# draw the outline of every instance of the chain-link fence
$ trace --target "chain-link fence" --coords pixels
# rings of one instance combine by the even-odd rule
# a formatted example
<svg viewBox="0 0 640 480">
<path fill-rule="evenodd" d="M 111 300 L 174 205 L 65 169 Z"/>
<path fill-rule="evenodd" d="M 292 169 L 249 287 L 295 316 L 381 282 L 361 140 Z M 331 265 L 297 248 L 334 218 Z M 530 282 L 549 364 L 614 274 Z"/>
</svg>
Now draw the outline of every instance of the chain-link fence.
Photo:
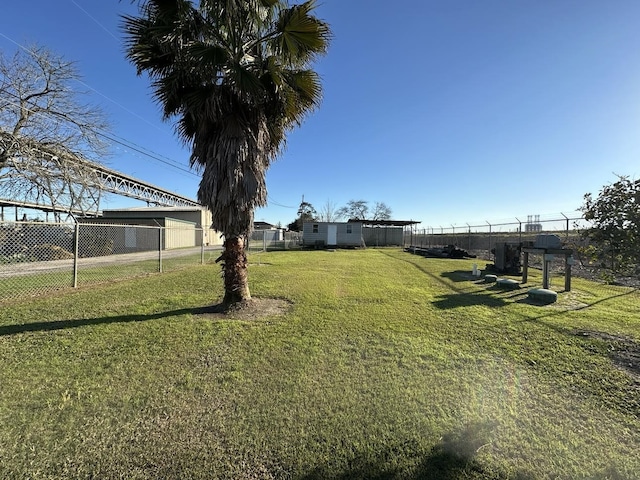
<svg viewBox="0 0 640 480">
<path fill-rule="evenodd" d="M 606 284 L 627 285 L 636 288 L 640 285 L 640 266 L 636 266 L 636 272 L 622 274 L 614 268 L 615 263 L 613 258 L 594 258 L 590 253 L 590 241 L 582 233 L 592 225 L 575 213 L 571 215 L 547 216 L 549 217 L 529 216 L 525 222 L 517 218 L 513 221 L 491 222 L 487 221 L 483 224 L 465 224 L 461 226 L 414 228 L 405 231 L 404 242 L 405 247 L 416 247 L 422 249 L 432 249 L 453 245 L 478 259 L 479 266 L 484 262 L 495 262 L 496 246 L 509 245 L 530 246 L 535 244 L 538 235 L 554 235 L 558 237 L 563 249 L 572 250 L 568 259 L 563 255 L 547 257 L 551 282 L 561 289 L 564 285 L 566 268 L 570 266 L 572 275 Z M 531 252 L 528 256 L 528 264 L 532 269 L 542 270 L 545 255 Z M 534 272 L 528 283 L 542 282 L 542 278 Z"/>
<path fill-rule="evenodd" d="M 540 219 L 538 215 L 537 218 L 524 221 L 517 220 L 510 222 L 491 222 L 487 221 L 483 224 L 443 227 L 429 227 L 405 231 L 405 245 L 411 245 L 423 247 L 455 245 L 472 253 L 487 256 L 497 243 L 519 243 L 534 242 L 537 235 L 542 233 L 558 235 L 564 243 L 572 243 L 580 240 L 580 230 L 586 226 L 586 222 L 580 217 L 565 216 L 558 218 Z"/>
<path fill-rule="evenodd" d="M 262 251 L 284 250 L 300 248 L 302 244 L 302 233 L 298 232 L 286 232 L 281 229 L 268 229 L 264 230 L 256 230 L 250 235 L 248 246 L 248 250 L 253 252 Z"/>
<path fill-rule="evenodd" d="M 90 284 L 178 269 L 187 266 L 213 262 L 219 255 L 221 246 L 211 246 L 203 244 L 204 232 L 196 227 L 86 224 L 31 222 L 0 222 L 0 300 L 44 293 Z M 480 268 L 483 261 L 494 262 L 496 245 L 515 244 L 522 245 L 534 243 L 538 234 L 553 234 L 559 237 L 564 247 L 572 250 L 571 265 L 573 275 L 591 279 L 606 284 L 621 284 L 636 287 L 640 286 L 640 276 L 637 268 L 635 274 L 623 276 L 612 268 L 608 259 L 596 261 L 589 255 L 589 242 L 579 232 L 589 226 L 581 217 L 562 216 L 563 218 L 530 219 L 526 222 L 500 222 L 460 227 L 430 227 L 406 230 L 404 236 L 404 245 L 425 248 L 454 245 L 477 257 Z M 254 252 L 301 248 L 302 233 L 277 230 L 256 230 L 250 237 L 247 250 Z M 562 282 L 568 263 L 560 256 L 549 263 L 552 283 Z M 543 256 L 533 253 L 529 257 L 529 266 L 535 269 L 542 269 Z M 530 282 L 537 278 L 533 271 Z"/>
<path fill-rule="evenodd" d="M 207 246 L 203 244 L 203 231 L 197 228 L 157 227 L 126 225 L 43 223 L 38 222 L 0 223 L 0 300 L 44 293 L 74 287 L 160 272 L 175 270 L 187 266 L 212 262 L 219 254 L 220 246 Z"/>
</svg>

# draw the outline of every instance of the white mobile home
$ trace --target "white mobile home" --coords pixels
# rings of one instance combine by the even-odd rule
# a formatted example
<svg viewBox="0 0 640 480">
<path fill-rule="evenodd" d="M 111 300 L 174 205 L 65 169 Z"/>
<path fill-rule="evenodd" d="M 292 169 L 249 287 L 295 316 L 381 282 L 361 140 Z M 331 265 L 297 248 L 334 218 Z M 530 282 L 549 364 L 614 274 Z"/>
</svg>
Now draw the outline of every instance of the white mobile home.
<svg viewBox="0 0 640 480">
<path fill-rule="evenodd" d="M 319 248 L 328 247 L 358 247 L 363 244 L 362 237 L 362 223 L 356 222 L 304 222 L 303 227 L 303 246 Z"/>
<path fill-rule="evenodd" d="M 303 246 L 316 248 L 331 247 L 401 246 L 404 242 L 404 227 L 421 223 L 413 220 L 406 221 L 400 220 L 350 220 L 346 222 L 304 222 L 303 227 Z"/>
</svg>

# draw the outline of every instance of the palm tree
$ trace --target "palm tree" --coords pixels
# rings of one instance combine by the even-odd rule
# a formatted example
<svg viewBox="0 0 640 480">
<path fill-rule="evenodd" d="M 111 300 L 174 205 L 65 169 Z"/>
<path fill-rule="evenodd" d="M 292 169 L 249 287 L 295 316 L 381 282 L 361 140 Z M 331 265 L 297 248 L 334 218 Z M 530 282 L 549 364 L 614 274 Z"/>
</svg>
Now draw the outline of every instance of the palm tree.
<svg viewBox="0 0 640 480">
<path fill-rule="evenodd" d="M 292 6 L 285 0 L 201 0 L 197 6 L 191 0 L 146 0 L 140 3 L 140 17 L 123 16 L 127 58 L 137 67 L 138 75 L 148 72 L 156 100 L 162 107 L 164 120 L 175 118 L 177 135 L 191 148 L 190 164 L 203 171 L 197 199 L 212 212 L 213 228 L 225 234 L 224 248 L 221 257 L 225 291 L 223 305 L 227 306 L 250 299 L 247 277 L 246 241 L 252 229 L 255 208 L 266 205 L 267 193 L 265 180 L 266 170 L 286 145 L 286 134 L 318 106 L 321 99 L 320 77 L 309 67 L 318 56 L 326 53 L 331 34 L 328 25 L 314 16 L 315 0 Z"/>
</svg>

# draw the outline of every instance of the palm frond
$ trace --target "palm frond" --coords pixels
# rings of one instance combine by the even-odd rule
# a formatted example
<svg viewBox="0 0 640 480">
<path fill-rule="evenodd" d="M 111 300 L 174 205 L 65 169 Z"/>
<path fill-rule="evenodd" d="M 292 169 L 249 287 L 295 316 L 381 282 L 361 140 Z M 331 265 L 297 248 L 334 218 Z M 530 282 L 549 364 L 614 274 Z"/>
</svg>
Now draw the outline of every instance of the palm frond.
<svg viewBox="0 0 640 480">
<path fill-rule="evenodd" d="M 196 7 L 191 0 L 146 0 L 139 17 L 123 16 L 123 29 L 126 35 L 127 58 L 135 65 L 139 74 L 145 72 L 150 76 L 155 99 L 162 108 L 164 119 L 176 117 L 176 134 L 193 150 L 189 162 L 203 171 L 197 199 L 212 211 L 214 228 L 229 236 L 245 236 L 252 227 L 254 209 L 266 203 L 266 170 L 286 145 L 286 133 L 319 105 L 322 95 L 320 77 L 308 68 L 310 61 L 327 50 L 331 34 L 328 25 L 314 16 L 315 0 L 291 7 L 286 0 L 201 0 Z"/>
<path fill-rule="evenodd" d="M 282 11 L 275 28 L 278 33 L 272 42 L 277 52 L 285 58 L 291 65 L 303 65 L 312 60 L 316 56 L 326 53 L 331 36 L 328 25 L 311 14 L 315 7 L 315 0 L 310 0 L 302 4 L 291 7 Z"/>
</svg>

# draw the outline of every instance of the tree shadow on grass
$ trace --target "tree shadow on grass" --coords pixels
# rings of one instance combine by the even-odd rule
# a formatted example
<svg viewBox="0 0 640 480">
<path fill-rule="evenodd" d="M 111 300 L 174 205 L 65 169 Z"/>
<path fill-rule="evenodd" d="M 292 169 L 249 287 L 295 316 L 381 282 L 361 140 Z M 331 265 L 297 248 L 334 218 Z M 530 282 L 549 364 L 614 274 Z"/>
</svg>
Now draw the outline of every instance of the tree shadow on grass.
<svg viewBox="0 0 640 480">
<path fill-rule="evenodd" d="M 495 296 L 490 293 L 477 292 L 475 293 L 456 293 L 441 295 L 431 304 L 440 309 L 450 309 L 481 305 L 491 307 L 504 307 L 509 303 L 504 298 Z"/>
<path fill-rule="evenodd" d="M 436 275 L 432 272 L 423 266 L 419 264 L 412 261 L 408 258 L 400 258 L 393 256 L 386 252 L 380 251 L 384 254 L 388 256 L 394 260 L 403 262 L 408 264 L 421 272 L 427 276 L 451 288 L 460 293 L 461 291 L 452 285 L 440 276 Z"/>
<path fill-rule="evenodd" d="M 473 282 L 477 285 L 486 285 L 485 289 L 481 291 L 472 291 L 466 292 L 459 289 L 454 289 L 457 293 L 441 295 L 438 300 L 433 302 L 434 306 L 443 309 L 447 309 L 480 305 L 491 307 L 502 307 L 514 302 L 520 302 L 527 294 L 526 290 L 519 288 L 506 289 L 499 286 L 495 283 L 488 283 L 483 280 L 477 280 Z M 474 278 L 469 273 L 456 271 L 458 272 L 446 272 L 440 275 L 450 278 L 460 278 L 464 279 L 464 275 L 472 279 Z"/>
<path fill-rule="evenodd" d="M 409 442 L 390 448 L 376 455 L 358 455 L 350 461 L 348 467 L 337 471 L 329 467 L 321 466 L 309 473 L 296 478 L 300 480 L 309 480 L 332 479 L 338 480 L 361 479 L 381 480 L 385 479 L 432 480 L 492 479 L 499 480 L 515 479 L 520 480 L 527 480 L 535 478 L 525 472 L 506 474 L 477 460 L 476 455 L 481 449 L 490 445 L 491 432 L 496 426 L 490 422 L 478 422 L 466 426 L 459 430 L 444 435 L 439 442 L 426 453 L 422 452 L 417 442 Z"/>
<path fill-rule="evenodd" d="M 448 279 L 454 282 L 472 282 L 477 284 L 480 283 L 484 283 L 484 281 L 480 278 L 473 276 L 471 271 L 467 270 L 457 270 L 449 272 L 441 272 L 440 276 Z M 483 273 L 482 269 L 480 273 Z"/>
<path fill-rule="evenodd" d="M 187 308 L 149 314 L 124 315 L 81 319 L 74 319 L 47 321 L 0 326 L 0 336 L 4 336 L 28 332 L 41 332 L 61 330 L 81 327 L 108 324 L 121 323 L 142 322 L 189 314 L 195 315 L 202 314 L 213 314 L 222 312 L 221 306 L 217 305 L 212 306 Z"/>
<path fill-rule="evenodd" d="M 454 285 L 459 282 L 470 281 L 477 285 L 480 283 L 484 284 L 484 281 L 475 279 L 469 272 L 458 270 L 450 272 L 444 272 L 439 275 L 435 274 L 424 267 L 408 259 L 401 259 L 388 255 L 392 258 L 407 263 L 433 279 L 437 281 L 456 292 L 439 296 L 432 304 L 441 309 L 449 309 L 479 305 L 483 305 L 491 307 L 503 307 L 509 303 L 504 298 L 493 295 L 491 291 L 470 292 Z M 494 286 L 486 290 L 497 290 Z M 453 281 L 453 285 L 447 279 Z"/>
</svg>

